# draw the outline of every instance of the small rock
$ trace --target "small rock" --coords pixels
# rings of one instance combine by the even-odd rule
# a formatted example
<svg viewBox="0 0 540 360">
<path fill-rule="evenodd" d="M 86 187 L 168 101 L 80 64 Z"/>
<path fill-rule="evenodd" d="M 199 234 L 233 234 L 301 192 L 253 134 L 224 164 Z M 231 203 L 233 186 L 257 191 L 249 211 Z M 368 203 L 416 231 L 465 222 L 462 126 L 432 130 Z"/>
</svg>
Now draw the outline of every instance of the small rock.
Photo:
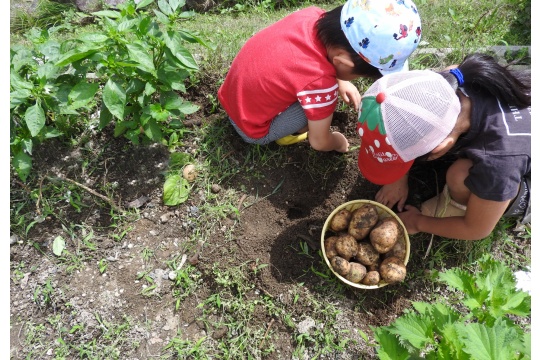
<svg viewBox="0 0 540 360">
<path fill-rule="evenodd" d="M 10 245 L 13 245 L 19 241 L 19 239 L 18 235 L 14 234 L 10 236 Z"/>
<path fill-rule="evenodd" d="M 176 271 L 173 271 L 169 272 L 168 276 L 169 280 L 174 281 L 176 279 L 177 275 Z"/>
<path fill-rule="evenodd" d="M 169 213 L 166 213 L 162 215 L 161 214 L 160 221 L 163 223 L 167 223 L 170 219 L 170 217 L 174 214 L 171 212 L 167 212 Z"/>
<path fill-rule="evenodd" d="M 150 230 L 150 231 L 149 233 L 153 236 L 157 236 L 159 233 L 159 231 L 155 230 Z"/>
<path fill-rule="evenodd" d="M 211 189 L 212 193 L 216 194 L 220 192 L 221 190 L 221 189 L 220 185 L 216 184 L 213 184 L 211 187 Z"/>
</svg>

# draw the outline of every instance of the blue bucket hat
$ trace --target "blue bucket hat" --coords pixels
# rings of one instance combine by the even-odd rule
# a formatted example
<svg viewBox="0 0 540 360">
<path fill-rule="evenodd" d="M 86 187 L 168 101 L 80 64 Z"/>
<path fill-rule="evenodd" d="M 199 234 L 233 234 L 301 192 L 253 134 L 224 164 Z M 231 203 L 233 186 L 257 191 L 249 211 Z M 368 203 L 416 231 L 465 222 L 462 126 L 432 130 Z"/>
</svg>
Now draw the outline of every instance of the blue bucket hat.
<svg viewBox="0 0 540 360">
<path fill-rule="evenodd" d="M 422 31 L 420 17 L 415 4 L 409 0 L 348 0 L 343 6 L 341 14 L 341 27 L 352 48 L 369 64 L 379 69 L 382 75 L 402 71 L 408 58 L 417 47 L 420 41 Z"/>
</svg>

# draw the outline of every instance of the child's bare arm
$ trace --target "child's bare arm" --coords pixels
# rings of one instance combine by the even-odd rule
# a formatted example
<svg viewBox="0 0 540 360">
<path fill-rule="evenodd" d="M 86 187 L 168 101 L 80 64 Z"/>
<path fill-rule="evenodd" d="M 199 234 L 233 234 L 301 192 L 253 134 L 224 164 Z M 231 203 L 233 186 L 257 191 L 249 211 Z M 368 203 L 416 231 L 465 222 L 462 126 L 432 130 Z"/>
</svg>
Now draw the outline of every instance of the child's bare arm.
<svg viewBox="0 0 540 360">
<path fill-rule="evenodd" d="M 320 151 L 330 151 L 347 152 L 349 144 L 344 135 L 339 132 L 330 132 L 330 127 L 332 119 L 332 114 L 328 117 L 321 120 L 308 120 L 308 139 L 313 149 Z"/>
<path fill-rule="evenodd" d="M 358 111 L 359 105 L 361 100 L 361 96 L 356 86 L 349 81 L 337 79 L 338 87 L 338 91 L 341 97 L 345 103 L 354 108 L 354 110 Z"/>
<path fill-rule="evenodd" d="M 448 238 L 466 240 L 479 240 L 488 236 L 493 230 L 496 224 L 500 220 L 511 200 L 500 202 L 480 199 L 472 193 L 468 202 L 465 216 L 461 216 L 440 218 L 422 215 L 419 210 L 409 205 L 405 207 L 405 211 L 398 215 L 404 223 L 409 234 L 413 234 L 419 232 L 425 232 Z"/>
</svg>

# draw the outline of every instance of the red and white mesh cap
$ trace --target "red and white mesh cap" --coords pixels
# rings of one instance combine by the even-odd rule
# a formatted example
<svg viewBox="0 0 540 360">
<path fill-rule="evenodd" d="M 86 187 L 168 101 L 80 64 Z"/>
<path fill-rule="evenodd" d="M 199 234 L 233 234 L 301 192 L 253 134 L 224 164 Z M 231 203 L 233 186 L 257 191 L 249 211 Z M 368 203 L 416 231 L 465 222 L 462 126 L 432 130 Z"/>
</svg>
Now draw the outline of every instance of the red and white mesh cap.
<svg viewBox="0 0 540 360">
<path fill-rule="evenodd" d="M 361 142 L 358 159 L 358 166 L 364 177 L 373 183 L 381 185 L 393 183 L 406 174 L 416 158 L 429 153 L 447 137 L 455 126 L 461 108 L 459 99 L 455 91 L 441 75 L 429 70 L 414 70 L 383 76 L 370 87 L 363 96 L 357 127 Z"/>
</svg>

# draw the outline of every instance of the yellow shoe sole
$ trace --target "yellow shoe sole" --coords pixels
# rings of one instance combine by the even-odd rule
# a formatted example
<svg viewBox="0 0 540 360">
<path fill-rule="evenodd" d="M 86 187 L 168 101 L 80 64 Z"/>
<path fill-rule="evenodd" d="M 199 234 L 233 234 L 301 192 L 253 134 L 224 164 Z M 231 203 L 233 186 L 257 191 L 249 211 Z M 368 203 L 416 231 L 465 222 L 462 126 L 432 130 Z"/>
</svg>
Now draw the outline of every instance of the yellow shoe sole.
<svg viewBox="0 0 540 360">
<path fill-rule="evenodd" d="M 282 146 L 287 145 L 291 145 L 307 139 L 308 133 L 307 132 L 297 135 L 288 135 L 280 139 L 276 140 L 277 144 Z"/>
</svg>

